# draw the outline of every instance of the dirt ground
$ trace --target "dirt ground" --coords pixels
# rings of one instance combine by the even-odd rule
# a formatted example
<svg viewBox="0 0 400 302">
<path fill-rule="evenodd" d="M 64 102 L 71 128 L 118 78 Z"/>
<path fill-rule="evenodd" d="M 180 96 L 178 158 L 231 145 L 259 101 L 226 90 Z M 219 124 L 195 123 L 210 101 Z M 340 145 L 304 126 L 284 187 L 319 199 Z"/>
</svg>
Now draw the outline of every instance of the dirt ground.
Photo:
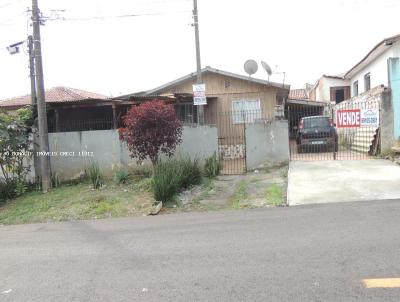
<svg viewBox="0 0 400 302">
<path fill-rule="evenodd" d="M 203 185 L 193 187 L 192 189 L 181 193 L 177 199 L 178 206 L 174 205 L 167 205 L 162 211 L 162 213 L 197 211 L 203 211 L 229 209 L 251 208 L 277 206 L 286 206 L 287 177 L 288 165 L 274 166 L 265 166 L 243 175 L 223 175 L 211 180 L 206 181 Z"/>
</svg>

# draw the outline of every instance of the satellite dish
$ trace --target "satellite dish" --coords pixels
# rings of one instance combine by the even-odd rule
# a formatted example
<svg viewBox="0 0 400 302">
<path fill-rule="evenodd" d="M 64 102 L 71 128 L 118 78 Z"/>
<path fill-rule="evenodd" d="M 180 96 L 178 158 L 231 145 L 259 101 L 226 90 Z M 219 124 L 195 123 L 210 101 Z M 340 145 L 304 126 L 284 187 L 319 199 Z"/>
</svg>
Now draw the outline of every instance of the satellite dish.
<svg viewBox="0 0 400 302">
<path fill-rule="evenodd" d="M 272 70 L 270 66 L 264 61 L 261 61 L 261 64 L 263 68 L 268 74 L 270 77 L 272 74 Z"/>
<path fill-rule="evenodd" d="M 244 67 L 245 72 L 250 76 L 256 73 L 258 69 L 258 65 L 257 62 L 251 59 L 245 62 Z"/>
</svg>

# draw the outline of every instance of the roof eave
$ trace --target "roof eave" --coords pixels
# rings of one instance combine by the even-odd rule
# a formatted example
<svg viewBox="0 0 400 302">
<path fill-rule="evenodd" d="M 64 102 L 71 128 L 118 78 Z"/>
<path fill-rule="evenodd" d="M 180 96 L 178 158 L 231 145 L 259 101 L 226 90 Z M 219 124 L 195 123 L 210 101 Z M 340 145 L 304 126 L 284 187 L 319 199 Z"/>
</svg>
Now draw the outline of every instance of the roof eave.
<svg viewBox="0 0 400 302">
<path fill-rule="evenodd" d="M 382 51 L 375 54 L 376 58 L 384 52 L 400 39 L 400 34 L 385 39 L 380 42 L 369 52 L 367 54 L 364 58 L 355 65 L 348 71 L 345 73 L 344 78 L 347 79 L 351 78 L 358 69 L 362 69 L 359 67 L 372 55 L 382 47 Z"/>
</svg>

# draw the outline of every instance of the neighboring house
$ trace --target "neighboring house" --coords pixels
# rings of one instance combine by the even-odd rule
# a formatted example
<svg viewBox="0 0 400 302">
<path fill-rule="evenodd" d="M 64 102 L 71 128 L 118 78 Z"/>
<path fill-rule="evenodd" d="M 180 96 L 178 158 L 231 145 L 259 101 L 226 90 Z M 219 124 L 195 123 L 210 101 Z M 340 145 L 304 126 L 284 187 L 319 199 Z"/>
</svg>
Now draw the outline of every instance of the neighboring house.
<svg viewBox="0 0 400 302">
<path fill-rule="evenodd" d="M 310 100 L 324 102 L 328 103 L 337 104 L 341 102 L 350 98 L 350 90 L 349 81 L 344 79 L 342 75 L 323 75 L 316 83 L 310 92 Z"/>
<path fill-rule="evenodd" d="M 400 35 L 384 39 L 380 42 L 360 61 L 356 64 L 348 71 L 342 75 L 334 76 L 323 76 L 319 79 L 311 92 L 310 97 L 312 101 L 318 101 L 336 105 L 344 101 L 356 102 L 381 101 L 389 97 L 390 101 L 382 105 L 382 109 L 385 113 L 382 119 L 386 126 L 390 123 L 392 140 L 398 140 L 400 137 L 400 46 Z M 386 134 L 390 133 L 386 130 Z"/>
<path fill-rule="evenodd" d="M 46 108 L 47 106 L 49 131 L 54 132 L 85 130 L 107 129 L 113 126 L 113 109 L 112 102 L 106 96 L 99 94 L 72 88 L 64 87 L 55 87 L 45 91 Z M 22 107 L 30 106 L 32 102 L 30 94 L 25 96 L 0 101 L 0 108 L 11 113 Z"/>
<path fill-rule="evenodd" d="M 304 86 L 304 88 L 298 89 L 291 89 L 288 96 L 288 99 L 293 100 L 301 100 L 306 101 L 310 100 L 310 94 L 314 87 L 314 85 L 307 83 Z"/>
<path fill-rule="evenodd" d="M 306 83 L 303 89 L 294 89 L 290 90 L 288 98 L 285 104 L 285 117 L 288 121 L 289 130 L 290 138 L 294 138 L 296 135 L 299 123 L 301 118 L 307 116 L 317 115 L 321 115 L 325 113 L 326 104 L 324 103 L 313 101 L 310 100 L 311 95 L 314 85 Z"/>
</svg>

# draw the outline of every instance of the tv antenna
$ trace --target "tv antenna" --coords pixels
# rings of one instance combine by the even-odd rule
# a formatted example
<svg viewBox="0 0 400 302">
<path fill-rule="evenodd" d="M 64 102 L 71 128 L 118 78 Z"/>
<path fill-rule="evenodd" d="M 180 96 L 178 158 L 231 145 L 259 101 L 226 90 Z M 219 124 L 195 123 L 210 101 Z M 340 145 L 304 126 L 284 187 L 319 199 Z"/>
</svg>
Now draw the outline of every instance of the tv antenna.
<svg viewBox="0 0 400 302">
<path fill-rule="evenodd" d="M 282 74 L 283 76 L 283 86 L 284 88 L 286 77 L 286 72 L 279 72 L 277 71 L 278 67 L 278 65 L 275 65 L 275 69 L 272 71 L 271 67 L 264 61 L 261 61 L 261 64 L 264 70 L 267 72 L 268 76 L 268 83 L 269 81 L 269 77 L 274 74 Z"/>
</svg>

